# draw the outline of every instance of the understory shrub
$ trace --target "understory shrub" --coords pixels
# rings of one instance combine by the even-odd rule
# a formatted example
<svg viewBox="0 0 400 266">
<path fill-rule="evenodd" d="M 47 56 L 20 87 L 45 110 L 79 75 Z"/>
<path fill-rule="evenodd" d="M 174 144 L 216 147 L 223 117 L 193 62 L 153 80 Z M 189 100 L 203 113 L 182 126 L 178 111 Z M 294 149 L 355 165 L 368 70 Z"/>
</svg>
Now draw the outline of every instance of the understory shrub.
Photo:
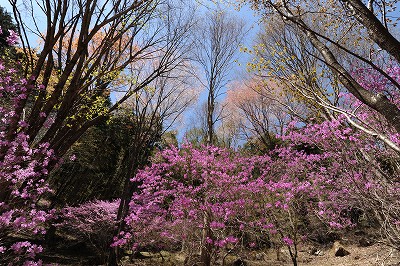
<svg viewBox="0 0 400 266">
<path fill-rule="evenodd" d="M 99 259 L 102 263 L 106 262 L 109 249 L 112 242 L 113 236 L 116 226 L 116 222 L 119 200 L 107 201 L 96 200 L 96 201 L 89 202 L 75 207 L 67 207 L 62 210 L 60 215 L 58 218 L 61 222 L 55 225 L 60 234 L 67 235 L 74 238 L 78 241 L 86 244 Z"/>
</svg>

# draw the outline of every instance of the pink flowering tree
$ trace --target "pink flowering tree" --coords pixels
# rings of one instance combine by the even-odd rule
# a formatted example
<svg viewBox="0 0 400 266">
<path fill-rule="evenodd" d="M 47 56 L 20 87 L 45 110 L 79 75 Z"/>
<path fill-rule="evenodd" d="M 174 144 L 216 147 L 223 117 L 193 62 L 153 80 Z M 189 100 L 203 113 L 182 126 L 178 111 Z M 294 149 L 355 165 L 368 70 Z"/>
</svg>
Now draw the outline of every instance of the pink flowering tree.
<svg viewBox="0 0 400 266">
<path fill-rule="evenodd" d="M 43 235 L 45 231 L 45 223 L 52 214 L 46 208 L 45 203 L 40 201 L 40 197 L 50 191 L 45 181 L 48 165 L 54 158 L 53 153 L 45 143 L 38 145 L 36 149 L 29 146 L 29 136 L 23 133 L 23 129 L 28 125 L 23 120 L 19 121 L 19 128 L 13 133 L 16 137 L 9 141 L 5 128 L 16 115 L 14 111 L 19 102 L 26 98 L 27 83 L 25 79 L 18 79 L 15 69 L 7 69 L 0 60 L 0 99 L 2 104 L 0 108 L 0 151 L 4 158 L 0 163 L 0 264 L 23 265 L 40 265 L 41 261 L 35 263 L 35 256 L 43 250 L 41 246 L 25 239 L 31 239 L 31 235 Z M 7 39 L 8 45 L 14 45 L 18 39 L 15 33 L 10 31 Z"/>
<path fill-rule="evenodd" d="M 326 179 L 330 175 L 335 184 L 330 190 L 330 201 L 337 205 L 347 206 L 347 212 L 344 207 L 342 212 L 333 213 L 322 209 L 319 215 L 325 219 L 333 215 L 338 216 L 352 210 L 357 209 L 372 217 L 380 228 L 382 235 L 382 241 L 389 245 L 398 249 L 400 244 L 399 221 L 398 217 L 400 202 L 400 190 L 398 162 L 398 153 L 389 147 L 377 137 L 366 133 L 353 126 L 345 115 L 340 115 L 338 119 L 317 124 L 309 125 L 300 129 L 292 128 L 284 139 L 291 141 L 292 145 L 300 144 L 313 146 L 329 155 L 330 163 L 319 170 Z M 373 125 L 379 122 L 371 117 L 370 123 Z M 339 221 L 338 227 L 344 226 Z M 337 195 L 338 190 L 342 192 Z"/>
<path fill-rule="evenodd" d="M 326 100 L 320 99 L 318 104 L 330 112 L 330 116 L 327 120 L 337 120 L 340 115 L 342 123 L 346 123 L 348 127 L 364 133 L 374 138 L 387 148 L 391 149 L 400 154 L 400 148 L 397 131 L 390 122 L 388 122 L 387 118 L 358 99 L 349 92 L 343 91 L 338 94 L 337 99 L 334 104 Z M 376 94 L 378 98 L 384 98 L 390 101 L 390 104 L 398 108 L 400 105 L 400 97 L 399 93 L 400 85 L 400 68 L 397 62 L 387 63 L 380 71 L 370 67 L 360 66 L 353 66 L 351 73 L 354 79 L 369 93 Z"/>
<path fill-rule="evenodd" d="M 67 207 L 62 210 L 59 219 L 62 221 L 55 225 L 59 232 L 70 235 L 89 246 L 89 247 L 99 258 L 98 263 L 106 263 L 109 249 L 117 224 L 116 220 L 119 203 L 119 200 L 110 201 L 104 201 L 96 200 L 98 201 L 88 202 L 76 207 Z"/>
<path fill-rule="evenodd" d="M 201 250 L 203 264 L 209 265 L 212 259 L 244 243 L 244 233 L 261 232 L 268 235 L 273 242 L 287 247 L 292 258 L 293 264 L 297 266 L 297 247 L 309 229 L 310 224 L 320 223 L 333 228 L 340 229 L 357 224 L 359 216 L 351 214 L 354 210 L 373 215 L 381 227 L 384 241 L 394 247 L 399 248 L 399 210 L 398 149 L 398 137 L 386 122 L 373 111 L 353 99 L 351 95 L 341 94 L 341 109 L 329 106 L 337 115 L 326 121 L 318 123 L 302 124 L 292 121 L 280 137 L 284 144 L 264 156 L 244 157 L 234 152 L 213 147 L 198 149 L 186 145 L 182 149 L 172 148 L 157 155 L 152 165 L 136 175 L 131 181 L 139 185 L 130 202 L 130 214 L 125 221 L 132 228 L 115 237 L 113 245 L 130 245 L 135 249 L 145 246 L 161 248 L 176 246 L 191 250 Z M 387 82 L 370 77 L 365 79 L 365 87 L 393 96 L 391 100 L 396 103 L 395 89 L 388 87 Z M 397 78 L 399 71 L 391 67 L 392 78 Z"/>
<path fill-rule="evenodd" d="M 201 250 L 203 263 L 210 264 L 211 258 L 226 246 L 234 247 L 239 241 L 236 228 L 238 228 L 237 217 L 245 214 L 241 208 L 246 202 L 241 191 L 242 185 L 249 178 L 247 170 L 251 164 L 251 159 L 237 158 L 227 150 L 210 147 L 198 150 L 186 145 L 181 151 L 174 147 L 155 156 L 158 162 L 138 173 L 131 181 L 141 183 L 130 204 L 130 214 L 126 219 L 127 224 L 131 225 L 132 231 L 129 232 L 129 239 L 125 235 L 116 240 L 115 244 L 124 244 L 127 240 L 132 241 L 134 248 L 149 245 L 161 248 L 173 245 L 180 247 L 186 251 Z"/>
<path fill-rule="evenodd" d="M 287 247 L 292 257 L 293 264 L 297 266 L 297 247 L 307 230 L 306 225 L 307 219 L 322 217 L 333 227 L 343 227 L 350 224 L 348 219 L 339 215 L 340 211 L 349 206 L 335 200 L 347 192 L 339 187 L 332 192 L 337 183 L 335 177 L 336 173 L 324 169 L 324 165 L 328 165 L 331 158 L 329 153 L 315 154 L 307 154 L 289 147 L 276 150 L 269 156 L 260 156 L 244 157 L 235 152 L 210 146 L 197 149 L 185 145 L 181 150 L 174 148 L 159 153 L 151 166 L 139 172 L 131 181 L 140 184 L 130 203 L 130 215 L 125 219 L 131 229 L 114 238 L 114 245 L 126 246 L 138 250 L 144 247 L 169 248 L 173 246 L 184 250 L 199 251 L 207 250 L 210 259 L 206 261 L 201 256 L 202 264 L 210 265 L 211 260 L 223 257 L 225 253 L 238 251 L 237 247 L 244 245 L 251 248 L 255 244 L 245 241 L 246 235 L 256 233 L 267 235 L 275 245 Z"/>
</svg>

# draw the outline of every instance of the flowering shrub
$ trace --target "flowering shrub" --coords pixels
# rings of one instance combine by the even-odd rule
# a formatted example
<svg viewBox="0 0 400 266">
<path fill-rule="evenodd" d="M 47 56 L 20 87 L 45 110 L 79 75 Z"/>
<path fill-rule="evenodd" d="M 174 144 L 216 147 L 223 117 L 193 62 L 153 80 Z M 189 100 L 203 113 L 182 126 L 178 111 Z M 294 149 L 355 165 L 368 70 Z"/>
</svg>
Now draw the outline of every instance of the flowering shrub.
<svg viewBox="0 0 400 266">
<path fill-rule="evenodd" d="M 382 241 L 396 248 L 400 248 L 400 229 L 397 224 L 400 207 L 400 185 L 398 163 L 398 153 L 392 149 L 387 147 L 375 137 L 348 126 L 346 117 L 340 115 L 337 120 L 329 121 L 319 124 L 309 125 L 299 130 L 293 130 L 283 139 L 290 140 L 292 145 L 308 143 L 315 146 L 330 156 L 330 164 L 320 169 L 320 174 L 326 176 L 330 173 L 334 173 L 331 177 L 335 182 L 335 186 L 331 187 L 329 202 L 333 202 L 337 206 L 342 206 L 342 212 L 327 212 L 322 209 L 319 214 L 323 218 L 338 217 L 352 209 L 357 209 L 368 214 L 376 220 L 377 225 L 381 226 Z M 378 122 L 372 118 L 371 113 L 365 112 L 366 117 L 371 117 L 371 125 Z M 344 223 L 331 221 L 330 225 L 341 227 Z M 343 192 L 338 194 L 338 188 Z M 349 217 L 356 220 L 357 217 Z"/>
<path fill-rule="evenodd" d="M 141 183 L 138 192 L 133 195 L 130 205 L 130 214 L 126 219 L 127 224 L 131 225 L 131 244 L 136 248 L 148 246 L 163 248 L 185 243 L 184 249 L 197 250 L 203 245 L 209 245 L 211 253 L 230 244 L 236 244 L 238 240 L 235 229 L 238 225 L 235 218 L 245 214 L 242 207 L 247 203 L 243 196 L 241 183 L 245 183 L 250 176 L 246 169 L 252 168 L 252 160 L 245 158 L 236 158 L 228 151 L 212 147 L 202 150 L 198 150 L 188 146 L 180 151 L 175 148 L 165 151 L 158 155 L 159 163 L 154 163 L 151 167 L 139 172 L 132 182 Z M 202 230 L 210 230 L 206 238 L 200 237 Z M 118 241 L 115 243 L 124 244 Z"/>
<path fill-rule="evenodd" d="M 108 251 L 113 238 L 113 234 L 116 227 L 117 220 L 116 222 L 118 208 L 119 204 L 119 200 L 111 201 L 112 202 L 98 200 L 98 201 L 89 202 L 76 207 L 67 207 L 62 210 L 62 213 L 59 218 L 62 222 L 58 223 L 56 226 L 60 231 L 76 238 L 77 240 L 89 245 L 102 261 L 102 263 L 106 262 Z"/>
<path fill-rule="evenodd" d="M 334 201 L 335 197 L 342 196 L 345 191 L 338 189 L 334 192 L 330 191 L 336 184 L 333 173 L 321 174 L 320 170 L 330 159 L 329 154 L 309 154 L 289 148 L 276 149 L 271 156 L 262 156 L 244 157 L 232 151 L 211 147 L 196 149 L 190 146 L 184 146 L 181 150 L 174 148 L 159 153 L 153 165 L 139 172 L 131 181 L 140 184 L 138 191 L 133 195 L 130 205 L 130 214 L 125 220 L 131 227 L 129 233 L 115 239 L 114 245 L 122 245 L 131 244 L 135 248 L 151 245 L 160 248 L 191 244 L 191 249 L 199 249 L 203 246 L 208 246 L 210 254 L 217 254 L 227 248 L 232 249 L 241 243 L 246 233 L 257 231 L 270 236 L 276 244 L 287 246 L 295 260 L 297 256 L 296 245 L 300 242 L 300 233 L 305 233 L 307 229 L 300 226 L 306 217 L 321 214 L 330 214 L 329 221 L 336 226 L 346 226 L 348 222 L 337 215 L 344 206 Z M 208 231 L 205 238 L 200 237 L 204 230 Z"/>
<path fill-rule="evenodd" d="M 362 171 L 357 178 L 362 179 L 364 184 L 358 186 L 354 193 L 356 195 L 358 203 L 366 210 L 373 215 L 380 227 L 380 231 L 382 235 L 382 241 L 396 249 L 400 249 L 400 228 L 398 225 L 398 215 L 400 211 L 400 170 L 399 166 L 400 140 L 398 132 L 382 117 L 378 115 L 372 110 L 363 105 L 353 97 L 349 95 L 343 95 L 343 101 L 347 102 L 351 112 L 363 127 L 369 130 L 369 135 L 365 134 L 355 141 L 359 160 L 362 160 L 367 165 L 366 170 Z M 400 96 L 399 92 L 400 84 L 400 67 L 398 63 L 391 61 L 387 62 L 387 58 L 381 58 L 385 66 L 383 69 L 387 75 L 386 77 L 377 71 L 369 67 L 354 67 L 352 74 L 364 88 L 387 98 L 398 107 L 400 107 Z"/>
<path fill-rule="evenodd" d="M 22 131 L 27 125 L 22 119 L 19 123 L 19 128 L 17 132 L 8 132 L 6 127 L 15 115 L 14 108 L 19 105 L 19 101 L 26 98 L 26 87 L 27 81 L 24 79 L 18 80 L 15 69 L 6 69 L 0 60 L 0 97 L 2 104 L 0 108 L 0 254 L 0 264 L 4 263 L 31 265 L 40 265 L 42 262 L 34 262 L 35 254 L 42 252 L 42 246 L 25 241 L 14 240 L 28 235 L 45 234 L 44 224 L 52 214 L 45 206 L 39 206 L 38 202 L 41 196 L 50 190 L 46 184 L 45 179 L 49 162 L 54 159 L 53 153 L 46 143 L 41 144 L 36 148 L 31 148 L 28 144 L 29 137 Z M 7 41 L 9 45 L 14 45 L 18 39 L 15 32 L 10 31 Z M 16 136 L 10 140 L 9 134 Z"/>
</svg>

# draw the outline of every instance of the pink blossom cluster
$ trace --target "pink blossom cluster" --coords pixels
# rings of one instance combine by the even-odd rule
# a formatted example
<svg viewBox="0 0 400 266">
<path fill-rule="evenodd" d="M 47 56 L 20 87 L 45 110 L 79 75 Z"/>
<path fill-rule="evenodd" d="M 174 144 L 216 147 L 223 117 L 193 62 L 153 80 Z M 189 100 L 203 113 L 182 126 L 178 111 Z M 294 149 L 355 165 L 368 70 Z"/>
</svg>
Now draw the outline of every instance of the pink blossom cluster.
<svg viewBox="0 0 400 266">
<path fill-rule="evenodd" d="M 8 36 L 6 37 L 6 41 L 9 46 L 13 46 L 17 44 L 19 40 L 19 35 L 14 31 L 9 29 L 8 32 Z M 0 35 L 3 35 L 4 33 L 0 25 Z"/>
<path fill-rule="evenodd" d="M 95 200 L 97 201 L 88 202 L 75 207 L 66 207 L 62 209 L 61 213 L 56 219 L 60 221 L 55 224 L 60 232 L 63 232 L 73 236 L 78 240 L 90 245 L 99 254 L 106 256 L 113 238 L 113 234 L 116 228 L 117 220 L 116 222 L 119 203 L 119 200 L 107 201 Z M 122 232 L 125 238 L 129 237 L 129 233 Z"/>
<path fill-rule="evenodd" d="M 391 239 L 393 235 L 398 235 L 400 231 L 394 225 L 400 204 L 400 185 L 399 172 L 396 166 L 398 159 L 398 154 L 374 137 L 350 126 L 344 116 L 340 116 L 336 119 L 318 124 L 311 124 L 299 129 L 294 127 L 288 128 L 287 134 L 283 137 L 292 147 L 306 143 L 315 147 L 328 156 L 330 163 L 321 167 L 320 174 L 326 178 L 330 174 L 334 173 L 331 177 L 332 182 L 335 182 L 329 194 L 329 201 L 320 203 L 318 216 L 340 218 L 341 213 L 346 212 L 346 208 L 357 208 L 370 213 L 375 213 L 379 222 L 388 227 L 383 231 L 387 234 L 387 239 Z M 368 119 L 370 125 L 382 128 L 388 133 L 394 142 L 398 143 L 398 134 L 390 134 L 392 129 L 382 122 L 381 118 L 369 110 L 364 110 L 363 116 Z M 330 227 L 342 228 L 350 222 L 339 222 L 332 219 L 329 223 Z M 332 211 L 325 206 L 327 202 L 331 202 L 337 206 L 341 206 L 342 212 Z M 391 245 L 399 245 L 392 242 Z"/>
<path fill-rule="evenodd" d="M 390 79 L 379 73 L 375 70 L 368 67 L 354 67 L 352 74 L 354 77 L 365 89 L 374 93 L 378 96 L 387 98 L 400 109 L 400 65 L 395 62 L 389 62 L 383 69 L 384 71 Z M 375 111 L 363 104 L 353 96 L 350 94 L 342 94 L 340 101 L 343 102 L 344 107 L 348 112 L 353 114 L 354 118 L 362 122 L 367 128 L 385 135 L 392 141 L 398 145 L 400 145 L 398 134 L 391 126 L 384 117 L 380 115 Z"/>
<path fill-rule="evenodd" d="M 51 161 L 55 160 L 54 155 L 48 144 L 43 143 L 34 148 L 29 145 L 29 136 L 23 132 L 27 125 L 23 120 L 19 121 L 19 127 L 16 132 L 8 132 L 9 122 L 16 117 L 15 109 L 26 96 L 27 84 L 26 79 L 18 79 L 15 70 L 6 68 L 0 60 L 0 98 L 2 102 L 0 109 L 0 233 L 0 253 L 0 264 L 5 263 L 31 265 L 40 265 L 40 262 L 33 262 L 35 254 L 42 252 L 42 247 L 26 241 L 13 243 L 9 234 L 45 234 L 45 222 L 54 214 L 43 204 L 39 204 L 41 196 L 51 191 L 45 180 L 48 173 L 48 167 Z M 11 30 L 7 40 L 10 45 L 14 45 L 18 38 Z"/>
<path fill-rule="evenodd" d="M 382 94 L 389 98 L 390 100 L 398 106 L 400 105 L 400 96 L 398 88 L 392 81 L 399 83 L 400 81 L 400 66 L 395 62 L 389 62 L 384 69 L 385 73 L 393 80 L 389 80 L 386 76 L 382 75 L 375 70 L 369 67 L 353 67 L 352 74 L 363 87 L 368 90 L 373 92 Z"/>
<path fill-rule="evenodd" d="M 289 147 L 278 149 L 269 155 L 245 157 L 233 151 L 209 146 L 198 149 L 186 144 L 182 149 L 174 148 L 163 151 L 156 155 L 153 164 L 137 174 L 131 181 L 140 184 L 138 192 L 134 193 L 130 205 L 130 214 L 125 220 L 131 227 L 129 231 L 132 243 L 137 247 L 151 245 L 160 247 L 184 242 L 189 240 L 199 244 L 198 233 L 207 226 L 211 232 L 207 241 L 217 249 L 237 243 L 246 231 L 258 231 L 273 235 L 282 244 L 291 246 L 298 237 L 295 232 L 299 229 L 290 226 L 289 217 L 301 219 L 304 214 L 297 211 L 302 203 L 307 214 L 312 215 L 316 213 L 324 214 L 326 218 L 341 224 L 346 221 L 337 215 L 329 217 L 328 214 L 337 213 L 343 206 L 333 200 L 347 192 L 340 190 L 332 191 L 332 187 L 336 185 L 336 174 L 324 170 L 324 166 L 330 158 L 329 153 L 315 154 L 307 154 Z M 114 246 L 118 243 L 125 244 L 127 237 L 114 238 Z M 209 220 L 209 224 L 204 224 L 205 214 Z"/>
</svg>

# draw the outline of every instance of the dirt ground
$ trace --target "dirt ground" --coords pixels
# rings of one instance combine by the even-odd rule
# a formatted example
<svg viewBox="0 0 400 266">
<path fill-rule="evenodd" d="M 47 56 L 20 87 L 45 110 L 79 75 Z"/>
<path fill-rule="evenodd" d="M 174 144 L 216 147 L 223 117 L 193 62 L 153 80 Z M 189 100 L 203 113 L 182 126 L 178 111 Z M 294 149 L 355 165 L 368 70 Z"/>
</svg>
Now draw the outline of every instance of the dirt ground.
<svg viewBox="0 0 400 266">
<path fill-rule="evenodd" d="M 324 252 L 322 256 L 309 255 L 309 252 L 300 252 L 299 265 L 320 266 L 326 266 L 330 265 L 341 266 L 355 266 L 370 265 L 395 266 L 400 265 L 400 255 L 398 251 L 392 249 L 387 247 L 380 244 L 375 244 L 368 247 L 361 247 L 354 245 L 348 246 L 344 245 L 345 249 L 351 253 L 347 256 L 339 257 L 335 256 L 333 248 Z"/>
<path fill-rule="evenodd" d="M 311 246 L 300 247 L 299 251 L 298 266 L 313 266 L 362 266 L 369 265 L 392 266 L 400 266 L 400 253 L 397 251 L 381 244 L 377 243 L 371 246 L 366 247 L 362 247 L 352 244 L 347 245 L 336 242 L 334 247 L 322 249 L 317 249 Z M 277 250 L 254 251 L 250 252 L 245 258 L 242 258 L 243 264 L 239 261 L 237 257 L 232 256 L 228 256 L 225 261 L 225 265 L 237 266 L 241 265 L 252 266 L 281 266 L 292 265 L 289 254 L 286 250 L 282 249 L 279 255 L 280 259 L 277 260 Z M 136 260 L 132 262 L 125 261 L 124 266 L 155 265 L 178 266 L 183 265 L 184 257 L 182 254 L 172 254 L 165 252 L 160 254 L 143 253 L 148 258 Z M 334 256 L 337 249 L 337 244 L 341 246 L 351 254 L 342 257 Z M 222 261 L 217 261 L 213 265 L 222 265 Z"/>
</svg>

